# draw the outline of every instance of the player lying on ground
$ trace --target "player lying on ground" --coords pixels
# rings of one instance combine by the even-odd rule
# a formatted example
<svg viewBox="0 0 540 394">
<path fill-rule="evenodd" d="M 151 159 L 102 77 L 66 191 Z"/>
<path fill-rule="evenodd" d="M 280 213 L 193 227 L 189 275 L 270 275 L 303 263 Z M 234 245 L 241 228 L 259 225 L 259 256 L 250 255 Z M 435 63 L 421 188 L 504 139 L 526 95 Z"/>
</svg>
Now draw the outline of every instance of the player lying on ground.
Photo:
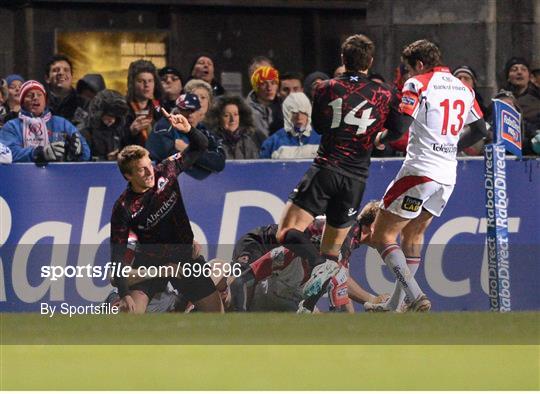
<svg viewBox="0 0 540 394">
<path fill-rule="evenodd" d="M 421 290 L 413 276 L 420 263 L 425 232 L 434 217 L 440 216 L 453 190 L 456 180 L 456 152 L 475 143 L 486 136 L 486 127 L 473 90 L 452 75 L 447 67 L 443 66 L 441 52 L 436 45 L 426 40 L 419 40 L 405 47 L 402 54 L 403 61 L 412 77 L 405 82 L 400 110 L 412 121 L 406 157 L 400 170 L 385 192 L 374 226 L 373 241 L 383 260 L 397 278 L 393 296 L 384 304 L 364 306 L 369 309 L 384 311 L 396 309 L 407 295 L 409 302 L 408 309 L 415 311 L 429 311 L 431 303 Z M 380 148 L 391 138 L 384 132 L 377 135 L 375 144 Z M 467 132 L 460 133 L 467 124 L 471 127 Z M 399 234 L 401 242 L 399 246 L 396 241 Z"/>
<path fill-rule="evenodd" d="M 183 171 L 191 165 L 207 147 L 207 139 L 200 131 L 191 127 L 186 118 L 179 114 L 170 115 L 163 110 L 164 114 L 175 128 L 187 135 L 190 141 L 189 147 L 183 152 L 173 156 L 156 166 L 151 163 L 147 149 L 133 145 L 124 148 L 118 155 L 118 165 L 122 174 L 129 182 L 127 188 L 115 203 L 111 220 L 111 247 L 112 261 L 135 266 L 158 266 L 178 263 L 196 266 L 202 263 L 192 258 L 193 233 L 183 202 L 177 177 Z M 224 312 L 221 300 L 212 280 L 205 275 L 176 278 L 157 278 L 129 286 L 126 277 L 119 275 L 115 279 L 119 291 L 121 310 L 134 313 L 144 313 L 149 302 L 154 295 L 165 290 L 169 281 L 179 291 L 202 311 Z M 133 261 L 127 262 L 123 260 L 128 249 L 129 232 L 135 233 L 139 243 L 139 250 L 135 253 Z"/>
<path fill-rule="evenodd" d="M 297 256 L 290 250 L 282 246 L 277 246 L 277 224 L 256 228 L 245 235 L 236 243 L 232 261 L 243 267 L 242 276 L 229 280 L 233 310 L 238 311 L 271 310 L 280 311 L 297 311 L 299 302 L 303 300 L 302 289 L 303 285 L 311 273 L 311 268 L 308 262 Z M 377 297 L 364 290 L 347 272 L 352 252 L 362 244 L 370 245 L 371 227 L 378 209 L 378 201 L 372 201 L 366 205 L 357 217 L 354 225 L 350 230 L 340 251 L 340 264 L 344 269 L 345 276 L 330 279 L 329 299 L 332 308 L 338 309 L 346 306 L 348 311 L 354 312 L 351 300 L 361 303 L 367 302 L 376 303 L 387 297 L 381 296 Z M 326 222 L 325 218 L 316 218 L 308 227 L 305 232 L 317 249 L 320 247 L 321 239 Z"/>
<path fill-rule="evenodd" d="M 312 310 L 316 301 L 326 290 L 324 284 L 339 271 L 338 255 L 358 211 L 367 179 L 371 153 L 376 135 L 385 128 L 399 137 L 408 129 L 411 121 L 401 114 L 398 108 L 399 102 L 389 86 L 371 81 L 367 74 L 373 62 L 374 43 L 365 35 L 355 35 L 346 39 L 341 48 L 342 62 L 346 70 L 344 75 L 321 83 L 315 88 L 312 121 L 315 130 L 322 134 L 321 144 L 313 164 L 290 195 L 279 224 L 277 240 L 297 255 L 307 260 L 311 267 L 317 267 L 304 287 L 305 308 Z M 313 246 L 304 231 L 315 217 L 326 214 L 327 221 L 321 243 L 320 252 Z"/>
</svg>

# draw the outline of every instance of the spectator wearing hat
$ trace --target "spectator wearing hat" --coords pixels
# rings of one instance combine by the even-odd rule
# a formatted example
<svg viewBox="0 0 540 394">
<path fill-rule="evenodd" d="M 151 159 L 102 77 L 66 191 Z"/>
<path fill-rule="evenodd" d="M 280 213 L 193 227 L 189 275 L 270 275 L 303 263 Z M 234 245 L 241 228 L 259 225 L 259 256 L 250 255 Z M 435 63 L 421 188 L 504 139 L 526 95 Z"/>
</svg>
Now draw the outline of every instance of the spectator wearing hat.
<svg viewBox="0 0 540 394">
<path fill-rule="evenodd" d="M 267 136 L 272 134 L 283 127 L 283 118 L 281 110 L 281 105 L 277 96 L 279 81 L 279 73 L 277 69 L 269 66 L 263 66 L 256 69 L 251 77 L 251 85 L 253 90 L 248 95 L 246 101 L 253 113 L 255 127 L 261 131 Z"/>
<path fill-rule="evenodd" d="M 5 113 L 0 118 L 0 126 L 4 124 L 9 120 L 17 118 L 18 114 L 20 110 L 20 89 L 22 85 L 25 81 L 23 77 L 17 74 L 13 74 L 7 76 L 5 80 L 7 89 L 7 96 L 5 101 L 3 105 L 4 109 L 2 112 Z"/>
<path fill-rule="evenodd" d="M 247 73 L 248 78 L 249 80 L 257 68 L 265 66 L 271 67 L 275 67 L 271 59 L 266 56 L 262 55 L 257 55 L 252 58 L 248 64 Z"/>
<path fill-rule="evenodd" d="M 486 108 L 484 104 L 484 101 L 477 89 L 478 80 L 476 72 L 470 66 L 464 65 L 458 67 L 454 69 L 453 74 L 456 78 L 460 79 L 462 83 L 474 91 L 476 100 L 478 103 L 481 109 L 484 114 L 486 113 Z"/>
<path fill-rule="evenodd" d="M 318 71 L 315 71 L 306 76 L 303 84 L 304 92 L 311 102 L 313 99 L 312 93 L 315 87 L 322 81 L 330 79 L 326 73 Z"/>
<path fill-rule="evenodd" d="M 44 86 L 37 81 L 29 80 L 22 85 L 20 92 L 21 110 L 17 119 L 10 120 L 4 126 L 1 131 L 2 142 L 11 150 L 14 162 L 29 162 L 44 163 L 56 161 L 81 161 L 90 159 L 90 150 L 85 140 L 78 131 L 75 126 L 66 119 L 52 114 L 46 106 L 46 100 L 47 94 Z"/>
<path fill-rule="evenodd" d="M 160 69 L 158 73 L 160 78 L 163 94 L 161 101 L 161 106 L 167 110 L 167 112 L 171 112 L 176 106 L 176 101 L 180 95 L 182 91 L 183 87 L 183 78 L 179 70 L 171 66 L 167 66 L 161 69 Z"/>
<path fill-rule="evenodd" d="M 156 125 L 146 144 L 146 148 L 150 153 L 151 160 L 161 161 L 172 155 L 185 150 L 189 145 L 189 141 L 183 133 L 178 132 L 176 128 L 172 127 L 168 119 L 162 118 Z M 199 129 L 208 139 L 208 150 L 203 153 L 197 160 L 192 168 L 186 171 L 190 175 L 195 178 L 200 180 L 204 179 L 212 173 L 222 171 L 225 166 L 225 153 L 219 139 L 218 139 L 206 129 Z M 198 116 L 194 114 L 202 108 L 199 99 L 197 95 L 190 93 L 180 95 L 177 101 L 176 107 L 173 111 L 181 114 L 187 118 L 191 126 L 196 128 Z"/>
<path fill-rule="evenodd" d="M 126 135 L 128 136 L 127 143 L 144 146 L 148 137 L 157 121 L 161 118 L 160 106 L 161 88 L 156 68 L 152 62 L 140 59 L 131 63 L 128 70 L 128 78 L 127 83 L 128 87 L 127 98 L 129 109 L 126 121 Z"/>
<path fill-rule="evenodd" d="M 71 61 L 65 55 L 54 55 L 48 62 L 45 69 L 45 79 L 48 91 L 48 101 L 47 105 L 53 115 L 62 117 L 68 120 L 78 128 L 83 128 L 86 117 L 89 100 L 79 94 L 72 86 L 73 79 L 72 75 L 73 69 Z"/>
<path fill-rule="evenodd" d="M 505 64 L 505 71 L 506 89 L 512 92 L 516 98 L 522 113 L 523 118 L 528 124 L 527 128 L 540 129 L 540 88 L 530 82 L 530 73 L 529 64 L 524 58 L 518 57 L 513 57 Z"/>
<path fill-rule="evenodd" d="M 103 76 L 100 74 L 86 74 L 77 82 L 76 89 L 77 93 L 81 96 L 85 97 L 89 102 L 100 92 L 107 88 Z"/>
<path fill-rule="evenodd" d="M 128 111 L 128 106 L 125 97 L 116 91 L 106 89 L 99 92 L 90 103 L 88 112 L 89 114 L 87 122 L 81 133 L 86 139 L 90 147 L 93 159 L 99 161 L 111 161 L 116 160 L 121 147 L 126 145 L 125 124 Z"/>
<path fill-rule="evenodd" d="M 252 115 L 252 111 L 242 98 L 238 96 L 229 96 L 225 95 L 217 99 L 207 115 L 207 125 L 218 138 L 222 139 L 227 160 L 234 159 L 258 159 L 260 147 L 266 136 L 260 131 L 255 128 Z"/>
<path fill-rule="evenodd" d="M 215 63 L 212 56 L 207 53 L 200 53 L 195 59 L 191 67 L 190 72 L 190 79 L 201 79 L 211 85 L 212 89 L 213 96 L 216 97 L 225 94 L 225 91 L 221 84 L 218 81 L 216 77 L 216 72 Z"/>
<path fill-rule="evenodd" d="M 307 97 L 303 92 L 290 93 L 283 103 L 284 128 L 281 129 L 264 141 L 261 147 L 260 158 L 285 159 L 306 159 L 315 157 L 320 143 L 321 137 L 311 126 L 311 118 L 312 108 L 311 103 Z"/>
</svg>

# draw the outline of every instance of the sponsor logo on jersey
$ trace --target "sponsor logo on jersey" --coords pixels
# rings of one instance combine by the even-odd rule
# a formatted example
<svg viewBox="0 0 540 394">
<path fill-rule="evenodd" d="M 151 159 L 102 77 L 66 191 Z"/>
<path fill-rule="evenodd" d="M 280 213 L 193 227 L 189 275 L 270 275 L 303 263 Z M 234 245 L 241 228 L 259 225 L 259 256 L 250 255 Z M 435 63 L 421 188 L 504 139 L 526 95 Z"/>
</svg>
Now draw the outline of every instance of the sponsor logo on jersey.
<svg viewBox="0 0 540 394">
<path fill-rule="evenodd" d="M 146 226 L 139 226 L 140 229 L 149 229 L 153 227 L 161 221 L 172 209 L 177 202 L 178 196 L 176 192 L 173 192 L 167 201 L 164 202 L 158 210 L 154 213 L 148 216 L 146 220 Z"/>
<path fill-rule="evenodd" d="M 158 192 L 162 191 L 169 181 L 168 179 L 164 177 L 160 177 L 158 180 L 157 185 L 157 192 L 160 193 Z"/>
<path fill-rule="evenodd" d="M 457 145 L 453 144 L 439 144 L 435 143 L 433 144 L 432 145 L 432 150 L 435 152 L 441 152 L 447 154 L 452 154 L 457 153 Z"/>
<path fill-rule="evenodd" d="M 418 212 L 421 207 L 423 203 L 423 200 L 416 198 L 408 196 L 405 196 L 401 208 L 404 210 L 411 212 Z"/>
</svg>

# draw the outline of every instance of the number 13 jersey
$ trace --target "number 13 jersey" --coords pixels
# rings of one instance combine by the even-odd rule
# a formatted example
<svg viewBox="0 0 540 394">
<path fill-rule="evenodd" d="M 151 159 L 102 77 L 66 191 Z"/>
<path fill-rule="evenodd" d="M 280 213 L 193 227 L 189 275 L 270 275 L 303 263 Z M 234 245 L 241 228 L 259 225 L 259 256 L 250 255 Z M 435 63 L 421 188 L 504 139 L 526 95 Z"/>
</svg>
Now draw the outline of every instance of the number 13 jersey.
<svg viewBox="0 0 540 394">
<path fill-rule="evenodd" d="M 392 116 L 399 116 L 399 101 L 389 86 L 369 80 L 365 74 L 357 73 L 347 73 L 340 77 L 321 82 L 314 91 L 314 96 L 312 122 L 314 129 L 323 136 L 314 162 L 315 166 L 326 168 L 346 176 L 363 180 L 368 177 L 368 170 L 373 143 L 377 133 L 383 130 L 388 119 Z"/>
<path fill-rule="evenodd" d="M 474 91 L 455 78 L 446 67 L 436 67 L 430 72 L 418 75 L 407 80 L 404 85 L 400 111 L 414 118 L 410 131 L 407 153 L 403 166 L 408 168 L 418 175 L 426 176 L 439 183 L 449 185 L 455 184 L 457 162 L 456 158 L 459 135 L 465 125 L 469 124 L 481 119 L 483 115 L 475 99 Z"/>
</svg>

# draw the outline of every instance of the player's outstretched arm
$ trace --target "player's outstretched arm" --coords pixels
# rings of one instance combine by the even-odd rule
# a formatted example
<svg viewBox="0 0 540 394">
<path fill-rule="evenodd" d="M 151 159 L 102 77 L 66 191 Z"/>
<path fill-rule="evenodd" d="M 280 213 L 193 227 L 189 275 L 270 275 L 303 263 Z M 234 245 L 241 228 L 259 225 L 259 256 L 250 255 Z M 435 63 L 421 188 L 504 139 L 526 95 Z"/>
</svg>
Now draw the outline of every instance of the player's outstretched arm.
<svg viewBox="0 0 540 394">
<path fill-rule="evenodd" d="M 170 122 L 172 126 L 181 132 L 187 135 L 189 141 L 189 145 L 187 149 L 183 151 L 181 155 L 174 155 L 169 159 L 179 160 L 180 172 L 192 166 L 202 153 L 208 149 L 208 139 L 203 133 L 196 128 L 191 126 L 185 117 L 180 114 L 169 114 L 166 110 L 162 108 L 162 113 Z"/>
<path fill-rule="evenodd" d="M 487 136 L 488 132 L 485 123 L 483 119 L 478 120 L 469 124 L 469 128 L 463 131 L 458 142 L 458 152 L 474 144 Z"/>
</svg>

